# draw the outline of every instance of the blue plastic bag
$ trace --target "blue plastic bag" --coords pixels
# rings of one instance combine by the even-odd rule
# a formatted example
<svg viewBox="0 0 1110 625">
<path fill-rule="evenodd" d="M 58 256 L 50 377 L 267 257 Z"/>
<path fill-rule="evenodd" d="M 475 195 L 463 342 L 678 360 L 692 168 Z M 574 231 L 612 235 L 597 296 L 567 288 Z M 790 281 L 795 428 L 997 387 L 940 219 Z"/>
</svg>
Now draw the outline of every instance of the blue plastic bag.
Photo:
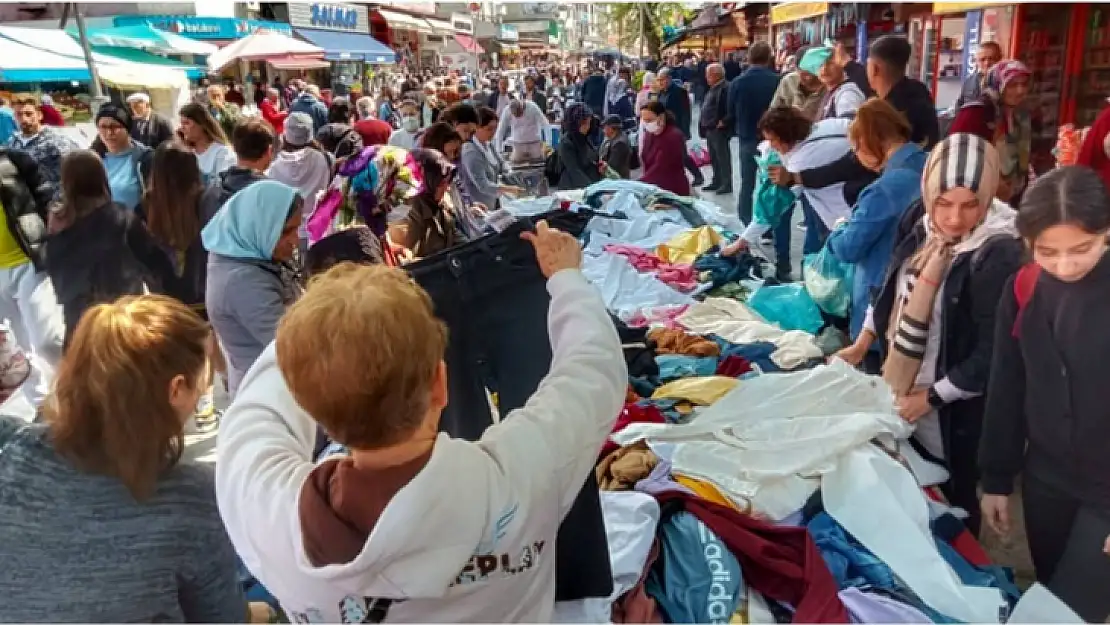
<svg viewBox="0 0 1110 625">
<path fill-rule="evenodd" d="M 769 177 L 769 168 L 773 166 L 782 166 L 781 156 L 773 150 L 769 150 L 764 157 L 756 157 L 757 171 L 756 185 L 753 194 L 753 218 L 756 223 L 774 228 L 778 226 L 785 213 L 791 209 L 797 198 L 790 189 L 776 185 Z"/>
<path fill-rule="evenodd" d="M 818 253 L 806 256 L 803 261 L 802 273 L 804 286 L 809 295 L 821 310 L 831 315 L 847 319 L 851 305 L 855 264 L 842 262 L 830 254 L 827 247 L 821 249 Z"/>
<path fill-rule="evenodd" d="M 774 324 L 787 331 L 800 330 L 814 335 L 824 326 L 824 320 L 816 303 L 811 298 L 802 284 L 793 283 L 773 286 L 761 286 L 749 297 L 748 305 L 770 323 Z"/>
</svg>

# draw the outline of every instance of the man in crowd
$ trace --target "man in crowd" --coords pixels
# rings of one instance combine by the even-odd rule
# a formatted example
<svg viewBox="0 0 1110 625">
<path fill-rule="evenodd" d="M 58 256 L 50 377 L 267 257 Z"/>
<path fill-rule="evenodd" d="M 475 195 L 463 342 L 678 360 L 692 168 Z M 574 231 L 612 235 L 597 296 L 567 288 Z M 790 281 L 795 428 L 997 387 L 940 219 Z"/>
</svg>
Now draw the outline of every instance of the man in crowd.
<svg viewBox="0 0 1110 625">
<path fill-rule="evenodd" d="M 843 69 L 835 60 L 833 47 L 811 47 L 799 63 L 799 69 L 817 76 L 826 92 L 820 104 L 815 121 L 839 117 L 846 118 L 854 118 L 856 112 L 867 98 L 855 83 L 849 81 Z"/>
<path fill-rule="evenodd" d="M 814 73 L 798 68 L 783 76 L 770 107 L 789 106 L 800 108 L 812 121 L 818 118 L 820 106 L 826 92 L 825 87 Z M 796 56 L 799 61 L 803 58 L 810 48 L 802 47 L 797 51 Z"/>
<path fill-rule="evenodd" d="M 150 96 L 145 93 L 139 92 L 129 95 L 126 101 L 131 111 L 131 122 L 130 135 L 132 139 L 152 149 L 173 138 L 173 128 L 168 119 L 152 111 Z"/>
<path fill-rule="evenodd" d="M 524 90 L 522 93 L 522 99 L 526 101 L 533 102 L 545 115 L 547 112 L 547 99 L 542 90 L 538 87 L 536 75 L 530 74 L 524 77 Z"/>
<path fill-rule="evenodd" d="M 237 158 L 236 164 L 220 174 L 203 193 L 200 201 L 202 214 L 210 218 L 232 196 L 255 182 L 268 179 L 265 173 L 272 162 L 276 145 L 275 135 L 269 124 L 259 119 L 251 119 L 238 124 L 232 136 L 232 146 Z"/>
<path fill-rule="evenodd" d="M 510 91 L 509 80 L 507 76 L 502 76 L 498 79 L 497 86 L 497 90 L 489 97 L 488 106 L 496 111 L 499 117 L 514 99 Z"/>
<path fill-rule="evenodd" d="M 841 67 L 848 80 L 855 84 L 867 99 L 875 94 L 868 81 L 866 67 L 855 59 L 854 37 L 850 35 L 838 37 L 834 46 L 833 57 L 837 65 Z"/>
<path fill-rule="evenodd" d="M 633 157 L 635 153 L 623 129 L 623 120 L 618 116 L 612 115 L 605 119 L 603 126 L 604 139 L 599 150 L 599 159 L 605 163 L 624 179 L 629 179 L 633 163 Z"/>
<path fill-rule="evenodd" d="M 493 143 L 499 153 L 503 153 L 506 139 L 512 147 L 511 162 L 515 164 L 527 162 L 541 161 L 544 157 L 544 145 L 551 143 L 547 119 L 542 110 L 534 102 L 525 100 L 514 100 L 501 115 Z"/>
<path fill-rule="evenodd" d="M 999 44 L 992 41 L 980 43 L 976 56 L 976 70 L 965 79 L 955 106 L 957 110 L 965 104 L 979 99 L 987 76 L 991 68 L 1002 60 L 1002 50 Z"/>
<path fill-rule="evenodd" d="M 150 177 L 154 151 L 131 137 L 129 130 L 133 125 L 133 121 L 125 108 L 109 103 L 101 106 L 96 115 L 97 140 L 92 143 L 91 149 L 99 155 L 104 163 L 113 200 L 131 210 L 136 210 L 141 202 Z"/>
<path fill-rule="evenodd" d="M 241 90 L 241 86 L 232 79 L 228 78 L 225 82 L 225 94 L 224 99 L 229 103 L 241 107 L 246 106 L 246 100 Z"/>
<path fill-rule="evenodd" d="M 896 35 L 885 35 L 873 42 L 867 62 L 868 78 L 877 95 L 887 101 L 906 116 L 912 128 L 911 139 L 929 151 L 939 140 L 939 127 L 934 100 L 928 89 L 922 82 L 906 76 L 906 69 L 912 52 L 911 45 L 905 37 Z"/>
<path fill-rule="evenodd" d="M 600 65 L 595 65 L 592 70 L 588 78 L 583 81 L 578 99 L 584 103 L 596 115 L 600 115 L 604 108 L 607 89 L 607 80 Z"/>
<path fill-rule="evenodd" d="M 376 119 L 374 115 L 374 103 L 372 98 L 368 96 L 363 96 L 356 101 L 356 108 L 359 119 L 353 126 L 354 130 L 362 137 L 364 147 L 388 144 L 393 131 L 392 126 L 384 121 Z"/>
<path fill-rule="evenodd" d="M 456 103 L 446 109 L 440 117 L 440 121 L 450 124 L 459 134 L 464 142 L 470 140 L 478 128 L 479 120 L 477 109 L 470 104 Z"/>
<path fill-rule="evenodd" d="M 699 121 L 699 134 L 706 139 L 712 168 L 712 180 L 705 190 L 722 194 L 732 194 L 732 169 L 730 144 L 731 130 L 728 126 L 729 115 L 728 92 L 728 85 L 725 81 L 725 72 L 722 65 L 714 63 L 707 68 L 706 78 L 709 88 L 702 106 Z"/>
<path fill-rule="evenodd" d="M 241 112 L 239 106 L 226 101 L 224 87 L 220 85 L 211 85 L 207 88 L 208 108 L 209 112 L 220 125 L 226 135 L 230 137 L 241 117 Z"/>
<path fill-rule="evenodd" d="M 314 125 L 314 131 L 318 132 L 325 125 L 328 123 L 328 111 L 327 106 L 321 101 L 319 88 L 315 85 L 306 85 L 289 108 L 289 113 L 298 112 L 302 112 L 308 114 L 313 121 Z"/>
<path fill-rule="evenodd" d="M 758 144 L 763 140 L 757 124 L 769 107 L 781 78 L 772 68 L 773 51 L 767 42 L 755 42 L 748 51 L 749 68 L 730 84 L 729 92 L 730 116 L 739 140 L 739 160 L 741 187 L 738 202 L 738 215 L 745 224 L 751 223 L 753 216 L 753 196 L 757 171 Z"/>
<path fill-rule="evenodd" d="M 42 169 L 43 174 L 49 182 L 56 184 L 60 181 L 61 160 L 64 153 L 80 148 L 75 142 L 52 127 L 44 126 L 38 101 L 32 97 L 25 97 L 15 101 L 14 110 L 19 126 L 19 132 L 13 135 L 8 142 L 8 147 L 28 152 L 35 161 Z M 60 187 L 55 189 L 56 194 L 60 192 Z"/>
<path fill-rule="evenodd" d="M 671 113 L 675 120 L 676 127 L 680 129 L 688 142 L 691 137 L 692 113 L 689 92 L 682 86 L 672 79 L 672 74 L 670 68 L 662 68 L 652 85 L 652 89 L 655 93 L 660 103 Z M 693 175 L 693 186 L 697 187 L 705 184 L 703 175 L 687 151 L 683 156 L 684 167 Z"/>
<path fill-rule="evenodd" d="M 54 292 L 46 277 L 43 250 L 49 206 L 55 194 L 54 183 L 32 155 L 18 149 L 0 148 L 0 206 L 3 210 L 3 217 L 0 221 L 0 318 L 9 319 L 16 342 L 24 348 L 31 361 L 31 376 L 22 386 L 26 399 L 37 409 L 48 392 L 54 367 L 60 357 L 64 326 Z"/>
<path fill-rule="evenodd" d="M 735 52 L 729 52 L 726 56 L 726 60 L 723 65 L 725 70 L 725 80 L 730 83 L 741 75 L 741 65 L 738 59 L 738 54 Z"/>
</svg>

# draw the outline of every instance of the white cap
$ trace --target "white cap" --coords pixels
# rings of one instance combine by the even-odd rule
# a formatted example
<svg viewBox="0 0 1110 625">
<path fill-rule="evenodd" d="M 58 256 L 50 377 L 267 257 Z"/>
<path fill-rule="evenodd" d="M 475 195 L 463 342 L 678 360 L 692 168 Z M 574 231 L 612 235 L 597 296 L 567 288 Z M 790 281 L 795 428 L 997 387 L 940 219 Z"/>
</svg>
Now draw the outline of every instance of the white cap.
<svg viewBox="0 0 1110 625">
<path fill-rule="evenodd" d="M 126 98 L 126 102 L 129 103 L 139 102 L 150 103 L 150 97 L 148 94 L 141 92 L 131 94 Z"/>
</svg>

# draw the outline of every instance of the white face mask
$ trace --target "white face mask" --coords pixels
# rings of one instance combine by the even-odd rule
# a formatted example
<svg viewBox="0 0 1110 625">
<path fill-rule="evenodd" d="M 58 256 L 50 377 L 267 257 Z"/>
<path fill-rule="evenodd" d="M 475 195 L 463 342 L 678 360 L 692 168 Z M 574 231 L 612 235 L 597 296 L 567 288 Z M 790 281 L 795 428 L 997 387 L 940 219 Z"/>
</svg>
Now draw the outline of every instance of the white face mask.
<svg viewBox="0 0 1110 625">
<path fill-rule="evenodd" d="M 413 132 L 419 129 L 419 118 L 410 116 L 407 116 L 402 119 L 402 128 L 409 132 Z"/>
<path fill-rule="evenodd" d="M 661 125 L 657 120 L 652 122 L 646 122 L 642 125 L 646 131 L 652 134 L 658 134 L 662 129 Z"/>
</svg>

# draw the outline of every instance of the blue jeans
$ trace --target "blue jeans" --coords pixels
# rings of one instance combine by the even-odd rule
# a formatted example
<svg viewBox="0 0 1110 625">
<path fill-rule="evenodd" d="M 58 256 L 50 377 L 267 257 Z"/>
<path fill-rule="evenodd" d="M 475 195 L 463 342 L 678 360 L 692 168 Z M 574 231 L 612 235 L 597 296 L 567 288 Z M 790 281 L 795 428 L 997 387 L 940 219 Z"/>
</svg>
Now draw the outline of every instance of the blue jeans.
<svg viewBox="0 0 1110 625">
<path fill-rule="evenodd" d="M 758 169 L 756 158 L 758 151 L 758 142 L 741 140 L 739 146 L 740 190 L 738 200 L 738 216 L 745 225 L 751 223 L 753 219 L 753 197 Z"/>
</svg>

